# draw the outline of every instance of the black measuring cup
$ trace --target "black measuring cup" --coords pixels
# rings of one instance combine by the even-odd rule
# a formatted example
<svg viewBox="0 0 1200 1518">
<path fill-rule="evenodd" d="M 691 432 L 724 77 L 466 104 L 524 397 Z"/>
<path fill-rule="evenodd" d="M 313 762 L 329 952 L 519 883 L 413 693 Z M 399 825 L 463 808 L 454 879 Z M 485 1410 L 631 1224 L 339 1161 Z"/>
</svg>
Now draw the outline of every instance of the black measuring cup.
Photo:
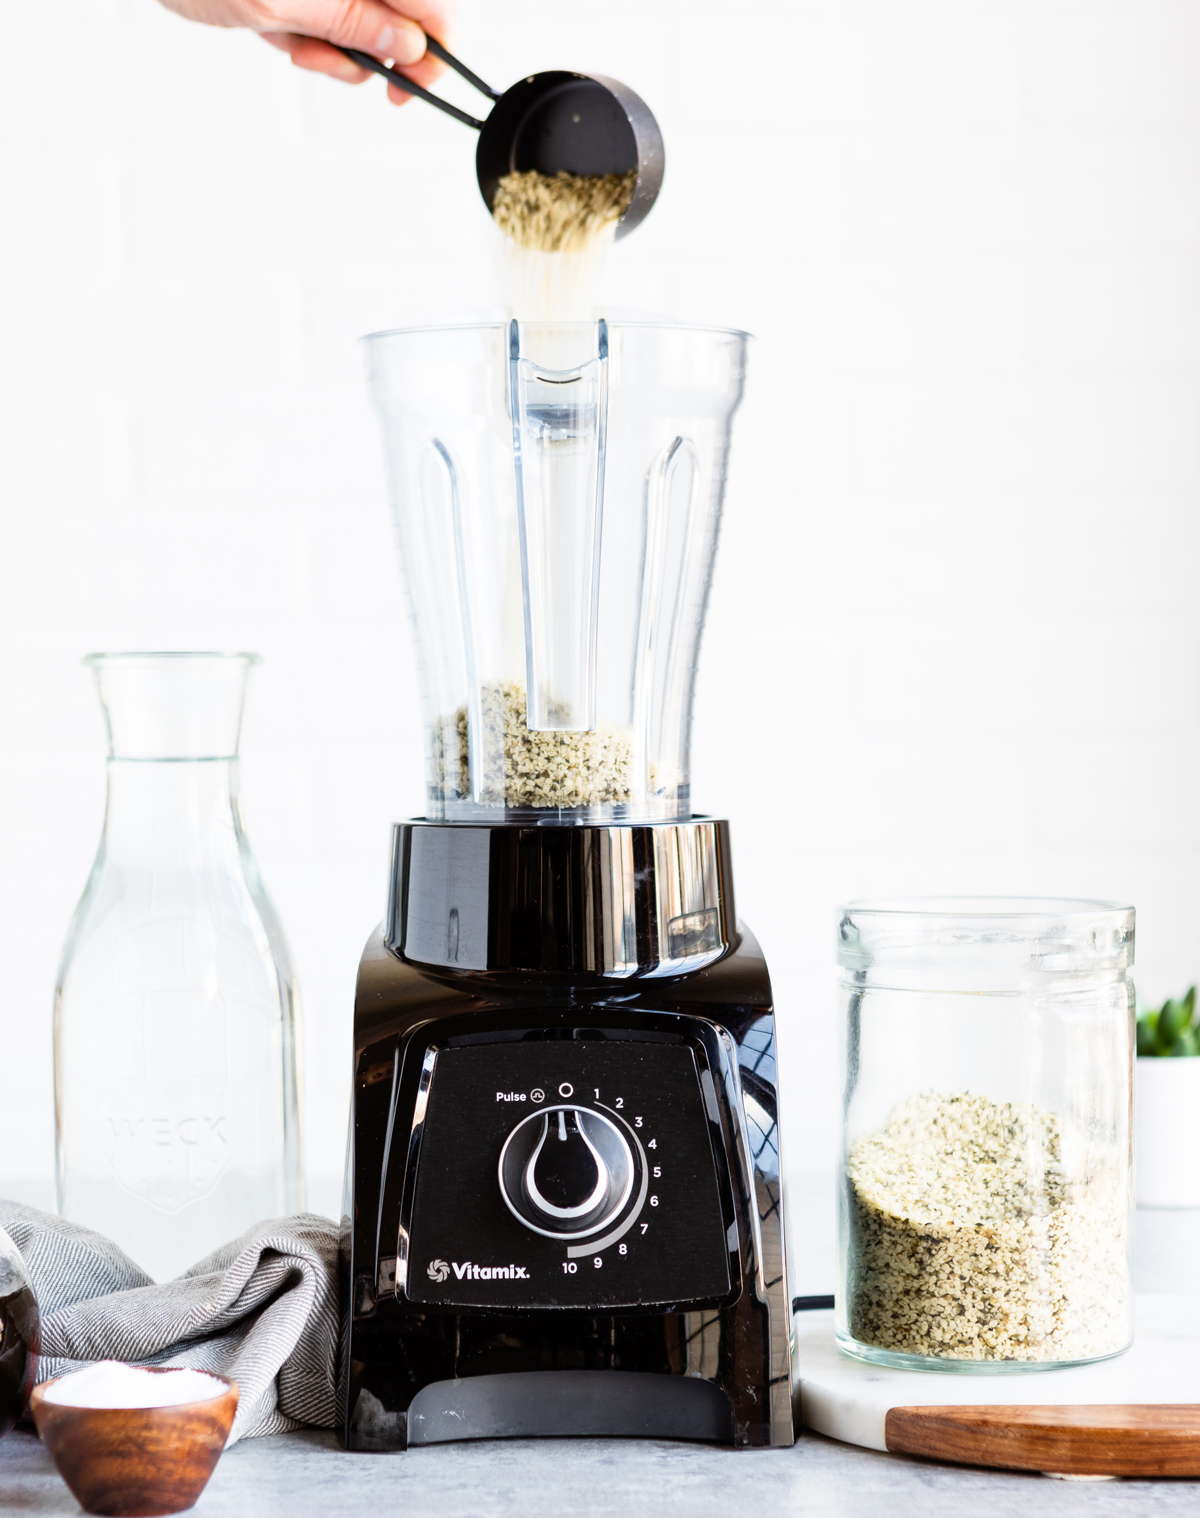
<svg viewBox="0 0 1200 1518">
<path fill-rule="evenodd" d="M 479 186 L 490 213 L 493 209 L 500 178 L 511 172 L 537 171 L 552 177 L 562 170 L 577 175 L 637 174 L 633 196 L 617 226 L 616 237 L 623 237 L 648 215 L 661 187 L 664 170 L 664 147 L 658 123 L 642 99 L 624 84 L 603 75 L 554 70 L 527 76 L 501 94 L 492 89 L 433 38 L 427 36 L 427 49 L 494 103 L 487 117 L 480 120 L 437 96 L 367 52 L 339 47 L 350 60 L 480 132 L 475 164 Z"/>
</svg>

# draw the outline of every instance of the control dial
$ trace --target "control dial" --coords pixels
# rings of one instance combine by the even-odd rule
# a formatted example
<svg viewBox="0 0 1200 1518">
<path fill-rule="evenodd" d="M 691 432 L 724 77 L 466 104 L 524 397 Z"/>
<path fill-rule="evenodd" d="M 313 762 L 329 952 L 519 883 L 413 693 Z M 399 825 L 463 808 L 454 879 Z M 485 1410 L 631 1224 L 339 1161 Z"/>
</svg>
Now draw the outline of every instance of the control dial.
<svg viewBox="0 0 1200 1518">
<path fill-rule="evenodd" d="M 586 1237 L 608 1226 L 622 1212 L 633 1190 L 636 1164 L 629 1142 L 613 1120 L 594 1110 L 566 1105 L 533 1113 L 514 1128 L 503 1145 L 499 1166 L 500 1188 L 507 1206 L 526 1227 L 545 1236 L 573 1239 Z"/>
</svg>

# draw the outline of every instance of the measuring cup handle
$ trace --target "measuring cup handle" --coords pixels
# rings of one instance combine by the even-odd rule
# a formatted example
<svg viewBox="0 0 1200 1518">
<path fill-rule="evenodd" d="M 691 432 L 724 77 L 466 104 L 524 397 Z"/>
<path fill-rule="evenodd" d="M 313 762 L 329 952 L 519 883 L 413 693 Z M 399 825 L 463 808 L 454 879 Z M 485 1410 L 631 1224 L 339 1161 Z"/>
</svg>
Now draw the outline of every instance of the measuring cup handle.
<svg viewBox="0 0 1200 1518">
<path fill-rule="evenodd" d="M 427 50 L 444 62 L 481 93 L 493 101 L 499 100 L 501 96 L 455 57 L 438 41 L 426 33 Z"/>
<path fill-rule="evenodd" d="M 338 46 L 338 51 L 361 67 L 380 75 L 405 92 L 423 100 L 463 123 L 478 130 L 482 128 L 483 122 L 434 94 L 370 54 L 359 50 Z M 492 100 L 501 98 L 494 91 L 450 54 L 440 43 L 427 36 L 427 49 L 458 72 L 464 78 Z"/>
</svg>

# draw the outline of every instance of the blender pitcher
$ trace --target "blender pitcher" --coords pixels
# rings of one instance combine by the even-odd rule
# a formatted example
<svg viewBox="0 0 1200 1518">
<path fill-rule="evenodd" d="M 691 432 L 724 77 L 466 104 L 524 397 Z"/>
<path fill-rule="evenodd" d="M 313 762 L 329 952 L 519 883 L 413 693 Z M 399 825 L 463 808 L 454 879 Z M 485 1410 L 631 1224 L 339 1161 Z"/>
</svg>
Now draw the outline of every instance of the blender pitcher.
<svg viewBox="0 0 1200 1518">
<path fill-rule="evenodd" d="M 690 815 L 689 746 L 695 666 L 717 535 L 731 422 L 742 393 L 747 334 L 731 330 L 603 321 L 552 326 L 509 322 L 382 333 L 367 339 L 371 386 L 383 428 L 397 541 L 420 653 L 429 770 L 427 818 L 446 821 L 583 823 L 684 818 Z"/>
</svg>

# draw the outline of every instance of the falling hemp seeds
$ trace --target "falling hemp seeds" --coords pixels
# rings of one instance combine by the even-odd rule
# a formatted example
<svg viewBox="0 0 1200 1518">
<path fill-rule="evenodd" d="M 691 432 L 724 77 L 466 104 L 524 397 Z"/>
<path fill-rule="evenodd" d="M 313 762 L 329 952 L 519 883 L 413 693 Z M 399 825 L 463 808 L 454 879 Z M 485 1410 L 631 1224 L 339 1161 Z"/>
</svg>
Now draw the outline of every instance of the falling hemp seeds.
<svg viewBox="0 0 1200 1518">
<path fill-rule="evenodd" d="M 882 1130 L 863 1135 L 852 1144 L 848 1161 L 851 1243 L 849 1280 L 850 1332 L 859 1342 L 901 1353 L 961 1360 L 1074 1361 L 1117 1352 L 1128 1343 L 1124 1185 L 1115 1155 L 1080 1182 L 1068 1181 L 1062 1162 L 1059 1119 L 1031 1104 L 996 1103 L 980 1095 L 923 1093 L 897 1105 Z"/>
<path fill-rule="evenodd" d="M 512 173 L 501 179 L 493 207 L 494 218 L 502 234 L 504 301 L 510 312 L 523 322 L 552 324 L 594 321 L 600 313 L 605 270 L 619 220 L 631 201 L 637 175 L 578 176 L 562 173 L 552 177 L 533 172 Z"/>
<path fill-rule="evenodd" d="M 609 227 L 613 228 L 630 204 L 638 176 L 635 170 L 624 175 L 580 176 L 561 171 L 553 177 L 532 171 L 508 173 L 500 180 L 493 206 L 493 216 L 501 231 L 521 247 L 548 253 L 578 252 L 599 239 Z"/>
<path fill-rule="evenodd" d="M 507 304 L 522 321 L 555 323 L 594 319 L 598 308 L 603 259 L 634 192 L 637 175 L 578 176 L 563 172 L 551 177 L 534 171 L 510 173 L 501 179 L 493 207 L 493 216 L 505 239 Z M 481 691 L 481 731 L 473 735 L 482 770 L 478 800 L 486 805 L 516 809 L 573 808 L 630 803 L 633 767 L 632 742 L 627 731 L 604 721 L 591 731 L 531 730 L 527 725 L 526 690 L 520 682 L 487 683 Z M 465 705 L 454 716 L 452 730 L 443 732 L 435 764 L 444 798 L 471 796 L 469 715 Z"/>
</svg>

